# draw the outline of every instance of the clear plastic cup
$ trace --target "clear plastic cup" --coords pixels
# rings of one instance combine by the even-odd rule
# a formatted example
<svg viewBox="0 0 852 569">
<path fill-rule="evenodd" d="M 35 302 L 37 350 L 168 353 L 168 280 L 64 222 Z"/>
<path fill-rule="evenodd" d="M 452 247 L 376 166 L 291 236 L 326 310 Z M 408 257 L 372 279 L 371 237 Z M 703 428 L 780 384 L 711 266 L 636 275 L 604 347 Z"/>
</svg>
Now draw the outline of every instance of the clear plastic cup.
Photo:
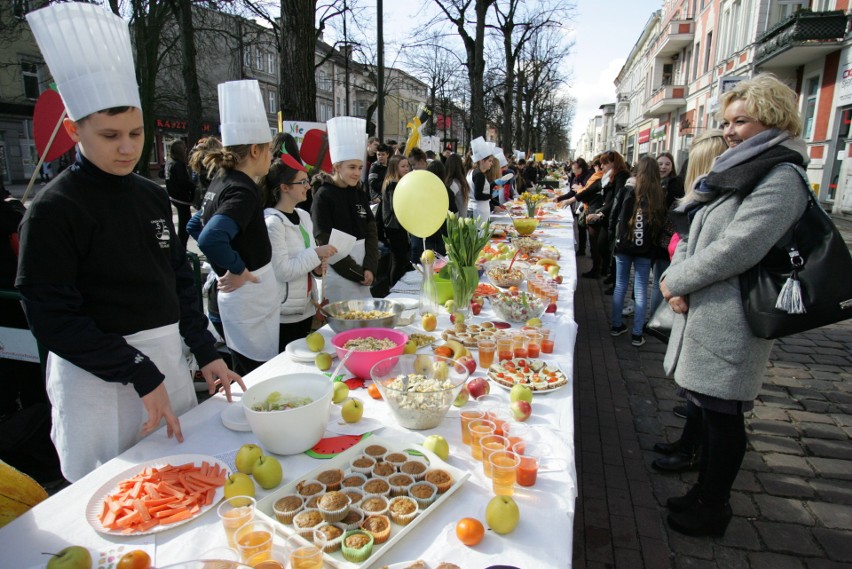
<svg viewBox="0 0 852 569">
<path fill-rule="evenodd" d="M 492 488 L 495 495 L 510 496 L 514 496 L 514 488 L 517 478 L 517 469 L 521 459 L 513 452 L 506 450 L 493 452 L 489 458 L 491 463 L 492 477 Z"/>
<path fill-rule="evenodd" d="M 233 549 L 238 548 L 234 536 L 237 529 L 254 519 L 256 508 L 256 501 L 253 497 L 245 496 L 236 496 L 225 500 L 221 503 L 217 509 L 217 513 L 220 520 L 225 531 L 228 546 Z"/>
<path fill-rule="evenodd" d="M 289 553 L 290 569 L 322 569 L 323 565 L 323 551 L 326 546 L 327 538 L 325 534 L 318 530 L 310 530 L 307 532 L 302 532 L 305 536 L 297 535 L 293 535 L 287 538 L 287 544 Z"/>
<path fill-rule="evenodd" d="M 491 478 L 492 475 L 490 459 L 491 454 L 497 451 L 506 450 L 510 448 L 510 441 L 505 437 L 501 436 L 494 434 L 496 435 L 488 435 L 482 438 L 480 442 L 482 457 L 483 471 L 486 477 Z"/>
<path fill-rule="evenodd" d="M 493 364 L 496 352 L 496 342 L 490 339 L 482 339 L 477 342 L 479 362 L 480 367 L 487 369 Z"/>
<path fill-rule="evenodd" d="M 520 461 L 517 470 L 517 482 L 519 486 L 530 487 L 535 485 L 539 469 L 543 460 L 552 455 L 552 450 L 550 446 L 544 443 L 520 441 L 512 446 L 512 449 L 519 458 Z"/>
<path fill-rule="evenodd" d="M 483 437 L 494 433 L 495 428 L 495 424 L 491 421 L 483 419 L 478 419 L 471 421 L 468 425 L 468 429 L 470 434 L 471 444 L 471 454 L 475 460 L 481 460 L 481 449 L 480 442 Z"/>
<path fill-rule="evenodd" d="M 238 550 L 244 563 L 250 558 L 260 561 L 264 554 L 268 554 L 272 548 L 273 537 L 275 533 L 274 526 L 269 522 L 261 520 L 253 520 L 238 528 L 234 535 Z"/>
<path fill-rule="evenodd" d="M 460 420 L 463 444 L 469 445 L 471 444 L 470 437 L 470 433 L 468 429 L 468 425 L 472 420 L 485 418 L 485 411 L 482 409 L 472 409 L 468 410 L 460 411 Z"/>
</svg>

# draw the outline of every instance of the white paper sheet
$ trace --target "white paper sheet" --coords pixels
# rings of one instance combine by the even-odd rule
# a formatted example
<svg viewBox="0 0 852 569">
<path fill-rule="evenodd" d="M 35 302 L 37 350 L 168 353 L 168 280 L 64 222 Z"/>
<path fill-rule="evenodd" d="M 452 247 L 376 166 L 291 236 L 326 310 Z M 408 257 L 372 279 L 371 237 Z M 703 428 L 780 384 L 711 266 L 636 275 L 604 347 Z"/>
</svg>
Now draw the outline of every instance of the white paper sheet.
<svg viewBox="0 0 852 569">
<path fill-rule="evenodd" d="M 329 238 L 329 244 L 333 246 L 337 249 L 337 253 L 329 258 L 329 264 L 333 264 L 348 256 L 357 239 L 352 235 L 333 228 Z"/>
</svg>

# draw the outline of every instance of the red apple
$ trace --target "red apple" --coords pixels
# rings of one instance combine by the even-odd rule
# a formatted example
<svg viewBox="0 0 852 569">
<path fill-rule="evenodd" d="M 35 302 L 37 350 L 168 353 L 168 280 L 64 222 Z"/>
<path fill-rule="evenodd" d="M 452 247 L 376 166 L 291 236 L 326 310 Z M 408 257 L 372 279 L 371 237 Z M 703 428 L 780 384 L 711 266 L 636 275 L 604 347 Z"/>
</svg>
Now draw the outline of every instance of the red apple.
<svg viewBox="0 0 852 569">
<path fill-rule="evenodd" d="M 511 403 L 511 408 L 512 414 L 515 420 L 522 422 L 526 421 L 530 416 L 532 411 L 531 406 L 529 402 L 522 400 Z"/>
<path fill-rule="evenodd" d="M 482 305 L 478 303 L 472 301 L 471 306 L 471 311 L 474 316 L 475 316 L 479 315 L 482 309 Z"/>
<path fill-rule="evenodd" d="M 471 380 L 467 383 L 466 387 L 471 397 L 477 399 L 482 396 L 490 393 L 490 383 L 484 378 L 478 377 Z"/>
<path fill-rule="evenodd" d="M 557 284 L 561 284 L 563 283 L 563 279 L 562 275 L 557 275 L 556 279 L 555 280 Z"/>
<path fill-rule="evenodd" d="M 555 303 L 550 303 L 546 309 L 546 313 L 553 313 L 555 314 L 557 310 L 557 304 Z"/>
<path fill-rule="evenodd" d="M 464 366 L 471 374 L 475 372 L 477 366 L 476 362 L 472 356 L 467 355 L 460 358 L 455 361 Z"/>
</svg>

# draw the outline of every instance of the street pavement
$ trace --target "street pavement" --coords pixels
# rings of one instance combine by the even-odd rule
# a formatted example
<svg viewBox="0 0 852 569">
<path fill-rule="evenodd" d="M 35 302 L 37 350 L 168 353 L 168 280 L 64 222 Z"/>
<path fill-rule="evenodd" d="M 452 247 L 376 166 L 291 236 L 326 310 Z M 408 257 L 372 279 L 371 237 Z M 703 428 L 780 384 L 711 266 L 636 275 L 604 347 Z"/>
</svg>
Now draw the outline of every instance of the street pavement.
<svg viewBox="0 0 852 569">
<path fill-rule="evenodd" d="M 579 487 L 574 528 L 574 566 L 578 568 L 817 569 L 852 568 L 852 335 L 852 320 L 776 341 L 765 374 L 765 382 L 747 422 L 748 449 L 730 501 L 735 515 L 723 539 L 689 538 L 667 528 L 665 499 L 684 494 L 696 481 L 697 473 L 663 474 L 652 468 L 654 442 L 678 440 L 684 422 L 670 412 L 679 403 L 673 380 L 665 377 L 662 366 L 666 345 L 650 337 L 641 348 L 632 347 L 629 334 L 614 338 L 609 335 L 612 296 L 605 296 L 600 280 L 580 278 L 575 298 L 576 319 L 579 327 L 575 358 L 575 441 Z M 578 257 L 578 274 L 592 266 L 587 257 Z M 846 235 L 851 236 L 852 223 L 847 222 Z"/>
</svg>

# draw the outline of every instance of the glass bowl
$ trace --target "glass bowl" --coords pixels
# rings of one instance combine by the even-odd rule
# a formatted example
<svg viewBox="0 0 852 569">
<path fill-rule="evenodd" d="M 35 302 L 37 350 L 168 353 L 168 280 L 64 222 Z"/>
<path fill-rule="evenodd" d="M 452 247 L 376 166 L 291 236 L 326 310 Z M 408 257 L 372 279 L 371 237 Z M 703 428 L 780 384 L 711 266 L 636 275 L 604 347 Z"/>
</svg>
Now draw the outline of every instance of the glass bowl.
<svg viewBox="0 0 852 569">
<path fill-rule="evenodd" d="M 547 308 L 549 301 L 541 297 L 522 291 L 515 295 L 499 294 L 490 298 L 491 304 L 494 311 L 500 318 L 509 322 L 514 322 L 519 323 L 526 322 L 533 318 L 540 318 Z"/>
<path fill-rule="evenodd" d="M 525 217 L 521 218 L 513 218 L 512 220 L 516 231 L 521 235 L 530 235 L 538 228 L 539 220 L 535 218 Z"/>
<path fill-rule="evenodd" d="M 414 354 L 388 358 L 375 364 L 371 371 L 371 376 L 398 423 L 403 427 L 415 430 L 420 430 L 433 428 L 440 424 L 469 377 L 469 372 L 465 366 L 448 358 L 430 354 Z"/>
</svg>

